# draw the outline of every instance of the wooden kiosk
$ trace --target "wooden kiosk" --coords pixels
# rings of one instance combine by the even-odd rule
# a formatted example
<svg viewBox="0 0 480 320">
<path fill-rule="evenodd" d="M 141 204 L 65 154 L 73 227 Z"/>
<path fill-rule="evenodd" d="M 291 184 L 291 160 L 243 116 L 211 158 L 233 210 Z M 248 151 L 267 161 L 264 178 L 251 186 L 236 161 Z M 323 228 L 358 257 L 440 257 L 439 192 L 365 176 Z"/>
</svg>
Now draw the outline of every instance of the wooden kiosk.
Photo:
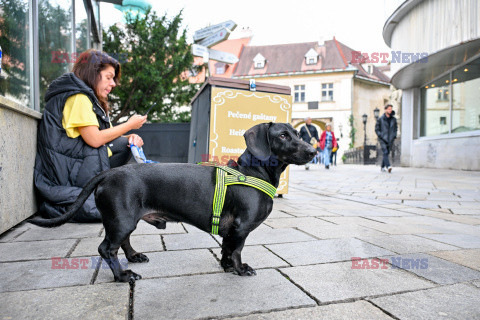
<svg viewBox="0 0 480 320">
<path fill-rule="evenodd" d="M 246 130 L 255 125 L 266 122 L 283 122 L 290 123 L 292 115 L 292 100 L 290 87 L 257 82 L 255 91 L 250 91 L 250 81 L 215 77 L 210 77 L 199 90 L 191 101 L 192 111 L 189 145 L 188 162 L 193 163 L 212 161 L 225 164 L 231 159 L 237 160 L 244 151 L 246 147 L 243 135 Z M 289 168 L 282 174 L 277 194 L 284 194 L 288 192 L 288 178 Z"/>
</svg>

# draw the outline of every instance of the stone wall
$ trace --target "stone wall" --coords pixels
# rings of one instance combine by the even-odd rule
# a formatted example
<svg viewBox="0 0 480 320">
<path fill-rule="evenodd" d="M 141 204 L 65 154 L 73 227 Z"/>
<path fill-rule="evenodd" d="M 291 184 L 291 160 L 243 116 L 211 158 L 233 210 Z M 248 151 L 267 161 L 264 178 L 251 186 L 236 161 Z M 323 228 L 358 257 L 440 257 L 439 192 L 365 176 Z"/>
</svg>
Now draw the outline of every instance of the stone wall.
<svg viewBox="0 0 480 320">
<path fill-rule="evenodd" d="M 41 117 L 40 113 L 33 110 L 12 102 L 0 96 L 0 234 L 32 215 L 36 210 L 33 180 L 33 172 L 36 149 L 37 123 Z"/>
</svg>

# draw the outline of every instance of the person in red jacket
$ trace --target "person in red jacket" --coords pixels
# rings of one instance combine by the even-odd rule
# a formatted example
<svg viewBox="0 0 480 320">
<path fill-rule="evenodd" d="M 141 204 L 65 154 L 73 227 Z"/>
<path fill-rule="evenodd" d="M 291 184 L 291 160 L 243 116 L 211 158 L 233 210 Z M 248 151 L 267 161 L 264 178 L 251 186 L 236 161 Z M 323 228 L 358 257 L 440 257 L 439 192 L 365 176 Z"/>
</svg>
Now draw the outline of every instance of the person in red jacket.
<svg viewBox="0 0 480 320">
<path fill-rule="evenodd" d="M 330 165 L 330 156 L 333 148 L 337 146 L 337 142 L 334 134 L 332 130 L 332 126 L 329 122 L 326 126 L 326 130 L 324 131 L 323 132 L 320 138 L 320 147 L 323 152 L 324 163 L 326 169 L 329 169 Z"/>
</svg>

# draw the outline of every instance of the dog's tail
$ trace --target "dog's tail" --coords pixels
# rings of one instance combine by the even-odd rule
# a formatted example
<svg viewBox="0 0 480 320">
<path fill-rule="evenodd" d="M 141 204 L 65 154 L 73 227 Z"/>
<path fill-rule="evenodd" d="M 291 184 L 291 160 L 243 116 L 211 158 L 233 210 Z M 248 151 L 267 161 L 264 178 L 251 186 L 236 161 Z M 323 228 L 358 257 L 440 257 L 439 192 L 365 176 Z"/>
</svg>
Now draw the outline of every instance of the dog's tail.
<svg viewBox="0 0 480 320">
<path fill-rule="evenodd" d="M 70 207 L 66 213 L 58 217 L 50 219 L 46 219 L 39 217 L 32 218 L 27 221 L 33 224 L 42 227 L 57 227 L 65 223 L 75 216 L 75 215 L 89 196 L 96 188 L 101 181 L 105 178 L 105 175 L 110 171 L 106 170 L 108 171 L 104 171 L 90 180 L 85 186 L 79 195 L 76 200 Z"/>
</svg>

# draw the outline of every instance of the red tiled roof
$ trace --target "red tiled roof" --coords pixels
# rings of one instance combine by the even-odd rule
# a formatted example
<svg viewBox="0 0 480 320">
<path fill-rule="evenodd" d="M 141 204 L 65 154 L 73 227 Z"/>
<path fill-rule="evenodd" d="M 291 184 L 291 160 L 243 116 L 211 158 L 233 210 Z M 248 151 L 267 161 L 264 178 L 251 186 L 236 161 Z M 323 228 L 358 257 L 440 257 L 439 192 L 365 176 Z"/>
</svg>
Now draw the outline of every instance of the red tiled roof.
<svg viewBox="0 0 480 320">
<path fill-rule="evenodd" d="M 389 78 L 374 66 L 372 74 L 367 73 L 359 63 L 351 63 L 353 49 L 334 39 L 326 41 L 321 46 L 316 42 L 312 42 L 289 44 L 261 46 L 246 46 L 240 56 L 240 60 L 232 77 L 252 76 L 259 75 L 273 75 L 283 73 L 314 71 L 323 71 L 335 69 L 346 69 L 349 65 L 353 66 L 358 70 L 357 75 L 374 80 L 385 82 L 389 82 Z M 312 48 L 319 54 L 318 63 L 315 65 L 307 65 L 305 62 L 305 54 Z M 266 66 L 262 69 L 255 69 L 253 63 L 253 58 L 260 52 L 266 59 Z"/>
</svg>

